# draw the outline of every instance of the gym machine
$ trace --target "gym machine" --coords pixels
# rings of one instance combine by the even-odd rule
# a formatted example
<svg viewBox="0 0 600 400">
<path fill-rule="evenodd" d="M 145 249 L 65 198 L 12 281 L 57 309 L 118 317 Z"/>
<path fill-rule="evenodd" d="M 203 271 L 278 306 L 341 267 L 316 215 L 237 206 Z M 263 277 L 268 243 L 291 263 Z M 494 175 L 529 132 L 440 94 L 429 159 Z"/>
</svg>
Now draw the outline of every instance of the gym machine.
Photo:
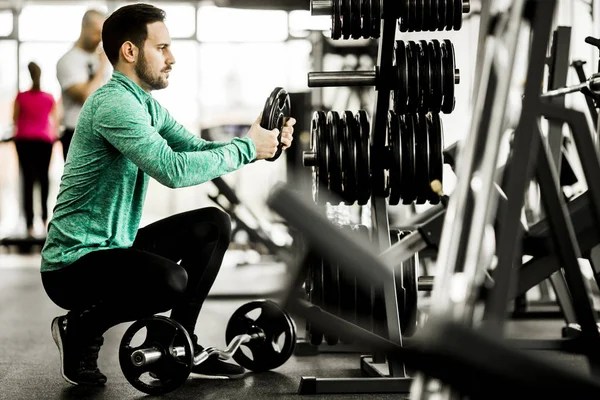
<svg viewBox="0 0 600 400">
<path fill-rule="evenodd" d="M 508 15 L 504 15 L 491 36 L 488 32 L 489 4 L 482 3 L 482 39 L 478 58 L 479 84 L 474 103 L 476 107 L 470 133 L 460 149 L 457 161 L 457 187 L 449 200 L 438 253 L 438 273 L 434 279 L 433 300 L 428 321 L 407 346 L 393 338 L 388 340 L 348 322 L 293 296 L 287 299 L 286 308 L 308 319 L 317 326 L 348 335 L 397 356 L 419 371 L 411 390 L 411 399 L 470 397 L 474 399 L 505 398 L 534 393 L 542 398 L 587 397 L 600 394 L 597 382 L 565 368 L 559 368 L 546 360 L 534 359 L 515 349 L 503 339 L 507 303 L 510 297 L 515 265 L 520 263 L 523 228 L 520 219 L 525 189 L 534 172 L 540 188 L 553 248 L 570 287 L 582 341 L 587 343 L 587 355 L 593 374 L 597 374 L 599 333 L 577 260 L 580 250 L 566 208 L 553 159 L 543 141 L 537 122 L 540 116 L 567 123 L 571 127 L 587 181 L 600 173 L 600 163 L 584 115 L 580 112 L 553 105 L 541 97 L 544 53 L 548 43 L 556 0 L 528 1 L 514 0 Z M 310 238 L 314 248 L 331 261 L 339 259 L 341 265 L 369 284 L 392 282 L 394 268 L 414 255 L 415 242 L 406 237 L 393 247 L 393 257 L 378 257 L 378 250 L 330 224 L 315 207 L 289 189 L 280 188 L 271 195 L 269 205 Z M 510 81 L 521 26 L 526 20 L 532 28 L 532 36 L 522 112 L 513 143 L 512 167 L 507 173 L 507 206 L 496 215 L 497 194 L 494 179 Z M 349 378 L 342 381 L 357 393 L 373 393 L 377 384 L 396 382 L 394 389 L 401 391 L 402 382 L 393 378 L 383 379 L 375 385 Z M 600 188 L 591 186 L 588 192 L 593 225 L 597 235 L 600 228 Z M 492 286 L 487 288 L 485 298 L 481 297 L 486 272 L 496 257 Z M 329 383 L 313 379 L 314 392 L 332 393 Z M 486 306 L 481 323 L 480 306 Z M 299 271 L 294 286 L 303 278 Z M 505 41 L 506 51 L 499 50 Z"/>
<path fill-rule="evenodd" d="M 311 3 L 312 15 L 330 15 L 332 19 L 331 39 L 379 38 L 377 65 L 373 71 L 311 72 L 308 77 L 308 85 L 313 88 L 343 86 L 376 88 L 376 98 L 370 118 L 366 111 L 350 112 L 316 111 L 312 119 L 310 150 L 304 154 L 304 165 L 313 168 L 313 199 L 318 205 L 354 204 L 371 206 L 371 233 L 367 226 L 341 226 L 337 228 L 371 239 L 383 252 L 390 247 L 393 236 L 402 235 L 402 242 L 415 235 L 407 232 L 390 232 L 387 210 L 388 204 L 440 203 L 443 168 L 443 127 L 439 113 L 452 113 L 455 105 L 454 90 L 460 79 L 452 43 L 447 40 L 395 41 L 396 27 L 402 32 L 456 30 L 461 29 L 463 14 L 469 12 L 470 4 L 462 1 L 444 0 L 434 3 L 418 1 L 315 1 Z M 418 254 L 399 267 L 394 280 L 361 290 L 356 278 L 344 274 L 337 261 L 326 262 L 319 256 L 309 257 L 306 262 L 309 266 L 304 285 L 312 302 L 341 314 L 350 312 L 352 320 L 396 342 L 402 342 L 402 336 L 414 332 L 416 325 L 416 296 L 419 289 L 431 289 L 431 277 L 418 277 Z M 382 353 L 361 359 L 361 369 L 376 379 L 356 379 L 357 384 L 365 384 L 374 393 L 389 392 L 391 387 L 407 392 L 411 382 L 401 361 Z M 310 391 L 315 387 L 304 377 L 301 383 L 301 393 L 343 393 L 349 391 L 345 381 L 319 380 L 319 392 Z M 315 329 L 309 324 L 307 328 L 307 340 L 317 346 L 324 338 L 329 346 L 340 341 L 347 344 L 346 337 Z M 390 93 L 393 93 L 393 109 L 390 109 Z M 402 279 L 412 282 L 403 288 Z"/>
</svg>

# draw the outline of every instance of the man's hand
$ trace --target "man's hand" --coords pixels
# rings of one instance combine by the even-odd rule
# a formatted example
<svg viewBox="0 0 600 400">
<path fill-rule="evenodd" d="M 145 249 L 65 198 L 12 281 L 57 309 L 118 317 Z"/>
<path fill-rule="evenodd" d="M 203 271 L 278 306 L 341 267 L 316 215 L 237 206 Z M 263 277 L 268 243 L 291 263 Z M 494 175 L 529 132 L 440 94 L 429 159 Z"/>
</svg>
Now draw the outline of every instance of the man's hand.
<svg viewBox="0 0 600 400">
<path fill-rule="evenodd" d="M 272 158 L 277 151 L 279 143 L 278 141 L 279 131 L 277 128 L 270 131 L 263 128 L 260 125 L 262 113 L 257 119 L 250 129 L 247 136 L 253 140 L 256 148 L 257 160 Z M 281 140 L 283 145 L 283 151 L 291 146 L 293 139 L 293 126 L 297 121 L 291 117 L 286 123 L 283 128 L 282 136 Z"/>
</svg>

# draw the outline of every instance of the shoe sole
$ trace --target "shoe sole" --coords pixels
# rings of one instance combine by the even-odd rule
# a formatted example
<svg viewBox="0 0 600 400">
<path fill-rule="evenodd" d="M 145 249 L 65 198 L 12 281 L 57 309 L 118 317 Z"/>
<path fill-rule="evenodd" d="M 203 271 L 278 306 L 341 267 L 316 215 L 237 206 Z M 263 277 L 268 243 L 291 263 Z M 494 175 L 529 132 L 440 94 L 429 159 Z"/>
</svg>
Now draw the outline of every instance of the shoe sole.
<svg viewBox="0 0 600 400">
<path fill-rule="evenodd" d="M 59 326 L 58 321 L 53 321 L 51 329 L 53 338 L 59 350 L 60 356 L 61 365 L 60 366 L 61 374 L 64 380 L 73 385 L 78 385 L 78 383 L 68 378 L 65 373 L 64 368 L 64 351 L 62 339 Z"/>
<path fill-rule="evenodd" d="M 234 380 L 243 378 L 246 374 L 247 373 L 244 373 L 236 375 L 210 375 L 199 373 L 197 373 L 191 372 L 191 375 L 198 379 L 215 380 L 225 380 L 229 379 Z"/>
</svg>

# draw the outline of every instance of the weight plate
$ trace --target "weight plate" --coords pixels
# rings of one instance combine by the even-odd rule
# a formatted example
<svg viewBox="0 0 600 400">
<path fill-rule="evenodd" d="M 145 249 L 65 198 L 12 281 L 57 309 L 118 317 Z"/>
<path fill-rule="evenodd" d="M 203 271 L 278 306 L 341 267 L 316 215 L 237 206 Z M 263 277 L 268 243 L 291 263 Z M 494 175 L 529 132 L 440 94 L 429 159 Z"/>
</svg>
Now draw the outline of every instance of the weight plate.
<svg viewBox="0 0 600 400">
<path fill-rule="evenodd" d="M 403 262 L 401 267 L 402 273 L 402 286 L 404 289 L 404 307 L 400 315 L 401 328 L 403 336 L 411 337 L 415 333 L 417 326 L 418 294 L 418 253 L 415 253 L 414 255 L 404 262 Z M 403 231 L 401 234 L 401 239 L 411 233 L 408 231 Z"/>
<path fill-rule="evenodd" d="M 402 196 L 403 204 L 412 204 L 416 199 L 417 194 L 416 187 L 417 184 L 416 175 L 415 124 L 416 124 L 414 114 L 410 113 L 404 115 L 400 124 L 401 132 L 402 159 L 403 163 L 402 170 Z"/>
<path fill-rule="evenodd" d="M 277 87 L 272 92 L 265 104 L 263 111 L 260 125 L 265 129 L 272 130 L 276 128 L 279 130 L 278 141 L 279 143 L 278 148 L 275 154 L 272 158 L 267 159 L 267 161 L 274 161 L 280 157 L 283 145 L 281 141 L 282 130 L 287 120 L 291 114 L 291 102 L 289 94 L 283 88 Z"/>
<path fill-rule="evenodd" d="M 443 96 L 443 86 L 441 58 L 441 50 L 439 41 L 435 39 L 428 43 L 428 47 L 430 64 L 431 84 L 430 82 L 430 108 L 431 112 L 436 113 L 440 112 Z"/>
<path fill-rule="evenodd" d="M 358 126 L 359 140 L 356 142 L 359 144 L 358 149 L 358 180 L 359 184 L 358 197 L 358 205 L 366 205 L 371 195 L 371 177 L 370 154 L 370 125 L 366 111 L 360 109 L 355 116 Z"/>
<path fill-rule="evenodd" d="M 356 184 L 357 180 L 356 175 L 356 148 L 353 143 L 354 132 L 352 132 L 356 124 L 354 117 L 351 111 L 345 111 L 341 123 L 344 127 L 343 131 L 344 133 L 342 158 L 343 168 L 343 185 L 344 201 L 346 205 L 351 205 L 355 202 L 357 197 L 356 190 Z"/>
<path fill-rule="evenodd" d="M 429 27 L 429 31 L 433 32 L 437 30 L 438 20 L 438 0 L 430 0 L 429 3 L 430 12 Z M 439 0 L 442 1 L 444 0 Z"/>
<path fill-rule="evenodd" d="M 398 0 L 399 24 L 399 31 L 402 32 L 406 32 L 408 29 L 407 21 L 408 19 L 408 7 L 409 0 Z"/>
<path fill-rule="evenodd" d="M 340 120 L 338 112 L 333 111 L 329 111 L 327 115 L 328 139 L 329 155 L 330 155 L 328 168 L 329 172 L 329 191 L 340 197 L 343 195 L 342 190 L 342 179 L 343 181 L 341 166 L 341 138 L 338 129 Z"/>
<path fill-rule="evenodd" d="M 454 0 L 454 10 L 453 27 L 455 31 L 459 31 L 462 27 L 463 12 L 462 10 L 463 0 Z"/>
<path fill-rule="evenodd" d="M 454 25 L 454 0 L 446 0 L 446 30 L 452 30 L 452 29 Z"/>
<path fill-rule="evenodd" d="M 328 160 L 327 135 L 326 114 L 322 111 L 318 111 L 313 114 L 313 118 L 311 122 L 311 140 L 315 148 L 314 150 L 316 154 L 316 166 L 313 167 L 313 199 L 317 204 L 322 205 L 324 204 L 326 196 L 323 196 L 328 189 Z"/>
<path fill-rule="evenodd" d="M 405 42 L 400 40 L 396 41 L 395 52 L 395 71 L 397 75 L 397 82 L 394 92 L 393 90 L 394 104 L 394 109 L 397 114 L 405 114 L 407 111 L 408 98 L 409 94 L 408 87 L 409 78 L 408 73 L 406 47 Z"/>
<path fill-rule="evenodd" d="M 342 34 L 342 30 L 341 1 L 343 0 L 332 0 L 333 10 L 332 20 L 331 39 L 337 40 L 341 38 Z"/>
<path fill-rule="evenodd" d="M 409 79 L 408 92 L 408 104 L 407 108 L 409 112 L 416 112 L 420 105 L 420 82 L 418 58 L 419 46 L 413 41 L 407 41 L 407 66 Z"/>
<path fill-rule="evenodd" d="M 414 30 L 415 32 L 419 32 L 423 31 L 423 4 L 424 0 L 416 0 L 415 3 L 415 15 Z"/>
<path fill-rule="evenodd" d="M 161 395 L 175 390 L 185 383 L 193 367 L 194 355 L 192 342 L 188 333 L 178 322 L 163 316 L 155 316 L 136 321 L 128 328 L 122 338 L 119 348 L 119 361 L 124 376 L 133 387 L 149 395 Z M 162 354 L 158 360 L 152 363 L 137 367 L 132 360 L 132 356 L 135 350 L 157 348 Z M 145 341 L 137 347 L 131 347 L 132 339 L 142 330 L 146 331 Z M 183 347 L 184 352 L 173 355 L 175 346 Z M 151 378 L 150 374 L 156 378 Z"/>
<path fill-rule="evenodd" d="M 441 31 L 445 29 L 446 23 L 446 8 L 447 2 L 452 0 L 438 0 L 438 16 L 437 27 L 439 31 Z"/>
<path fill-rule="evenodd" d="M 352 33 L 351 26 L 351 7 L 350 0 L 342 0 L 341 6 L 342 14 L 342 35 L 344 39 L 349 39 Z"/>
<path fill-rule="evenodd" d="M 430 127 L 429 127 L 430 165 L 429 171 L 430 177 L 430 181 L 438 180 L 441 183 L 443 183 L 443 153 L 444 145 L 443 130 L 440 116 L 436 113 L 431 113 L 429 121 Z M 440 198 L 438 194 L 430 190 L 430 195 L 429 202 L 432 204 L 437 204 L 440 202 Z"/>
<path fill-rule="evenodd" d="M 372 33 L 371 14 L 371 0 L 363 0 L 362 7 L 362 24 L 363 38 L 367 39 L 371 37 Z"/>
<path fill-rule="evenodd" d="M 402 165 L 400 143 L 400 134 L 399 119 L 397 115 L 394 111 L 390 110 L 388 113 L 387 123 L 388 145 L 390 155 L 388 164 L 390 193 L 388 201 L 390 205 L 395 205 L 399 204 L 401 197 L 401 187 Z"/>
<path fill-rule="evenodd" d="M 418 44 L 419 50 L 419 65 L 420 69 L 419 74 L 419 82 L 421 94 L 421 111 L 425 112 L 429 111 L 431 101 L 430 100 L 430 89 L 431 85 L 430 66 L 429 54 L 428 49 L 427 42 L 424 40 L 420 40 Z"/>
<path fill-rule="evenodd" d="M 277 304 L 268 300 L 253 301 L 243 305 L 234 312 L 227 325 L 226 332 L 226 342 L 230 343 L 236 336 L 246 334 L 250 335 L 259 334 L 264 334 L 264 338 L 253 339 L 243 344 L 253 354 L 251 359 L 240 349 L 234 353 L 233 358 L 237 363 L 245 368 L 255 372 L 265 372 L 280 367 L 290 358 L 293 353 L 297 337 L 295 324 L 289 315 Z M 255 318 L 251 317 L 256 310 L 260 310 L 260 315 Z"/>
<path fill-rule="evenodd" d="M 381 17 L 382 19 L 381 10 L 381 0 L 371 0 L 372 12 L 371 11 L 372 19 L 372 35 L 371 33 L 372 38 L 379 38 L 381 31 Z"/>
<path fill-rule="evenodd" d="M 416 1 L 418 0 L 408 0 L 408 21 L 407 19 L 408 32 L 414 32 L 415 30 L 416 16 Z"/>
<path fill-rule="evenodd" d="M 322 257 L 315 255 L 311 263 L 312 286 L 310 290 L 309 302 L 317 307 L 323 307 L 323 292 L 322 269 Z M 308 341 L 313 345 L 317 346 L 321 344 L 323 339 L 323 333 L 309 322 L 307 324 L 307 329 Z"/>
<path fill-rule="evenodd" d="M 454 110 L 455 102 L 455 84 L 454 80 L 455 74 L 455 62 L 454 47 L 450 40 L 445 39 L 441 44 L 442 52 L 442 62 L 444 73 L 444 98 L 441 109 L 445 114 L 449 114 Z"/>
<path fill-rule="evenodd" d="M 362 17 L 361 12 L 361 6 L 362 0 L 351 0 L 351 4 L 352 8 L 351 13 L 351 29 L 352 33 L 351 35 L 353 39 L 360 39 L 362 35 L 362 28 L 361 23 Z"/>
<path fill-rule="evenodd" d="M 417 204 L 423 204 L 428 200 L 430 191 L 429 168 L 429 136 L 427 130 L 427 119 L 424 113 L 416 114 L 418 123 L 416 134 L 416 164 L 417 196 Z"/>
<path fill-rule="evenodd" d="M 322 274 L 324 302 L 323 310 L 337 316 L 339 315 L 339 280 L 337 276 L 337 263 L 331 263 L 324 258 L 323 263 Z M 338 341 L 338 336 L 329 332 L 324 332 L 324 337 L 328 345 L 335 345 Z"/>
</svg>

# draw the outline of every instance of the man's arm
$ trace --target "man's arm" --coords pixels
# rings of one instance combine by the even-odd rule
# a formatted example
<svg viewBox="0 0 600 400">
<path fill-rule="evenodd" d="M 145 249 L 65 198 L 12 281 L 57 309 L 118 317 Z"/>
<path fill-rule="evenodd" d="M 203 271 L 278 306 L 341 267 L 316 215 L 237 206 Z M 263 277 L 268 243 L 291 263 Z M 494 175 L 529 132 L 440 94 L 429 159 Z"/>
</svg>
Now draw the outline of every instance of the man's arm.
<svg viewBox="0 0 600 400">
<path fill-rule="evenodd" d="M 94 116 L 94 129 L 112 145 L 142 170 L 162 184 L 172 188 L 197 185 L 233 171 L 249 163 L 256 158 L 256 147 L 251 139 L 236 139 L 216 149 L 190 152 L 176 152 L 151 124 L 149 116 L 144 107 L 133 99 L 125 98 L 119 98 L 118 102 L 113 99 L 107 98 L 102 99 L 96 98 L 97 106 Z"/>
<path fill-rule="evenodd" d="M 88 97 L 103 84 L 104 74 L 108 62 L 105 55 L 101 55 L 101 60 L 99 68 L 90 80 L 85 69 L 80 66 L 71 65 L 67 65 L 69 60 L 59 62 L 57 66 L 57 77 L 61 86 L 67 95 L 79 104 L 83 104 Z"/>
<path fill-rule="evenodd" d="M 169 145 L 174 151 L 181 152 L 191 152 L 217 149 L 229 144 L 230 142 L 207 141 L 191 133 L 171 116 L 168 111 L 157 104 L 164 116 L 163 122 L 160 131 L 161 136 L 166 140 Z"/>
</svg>

